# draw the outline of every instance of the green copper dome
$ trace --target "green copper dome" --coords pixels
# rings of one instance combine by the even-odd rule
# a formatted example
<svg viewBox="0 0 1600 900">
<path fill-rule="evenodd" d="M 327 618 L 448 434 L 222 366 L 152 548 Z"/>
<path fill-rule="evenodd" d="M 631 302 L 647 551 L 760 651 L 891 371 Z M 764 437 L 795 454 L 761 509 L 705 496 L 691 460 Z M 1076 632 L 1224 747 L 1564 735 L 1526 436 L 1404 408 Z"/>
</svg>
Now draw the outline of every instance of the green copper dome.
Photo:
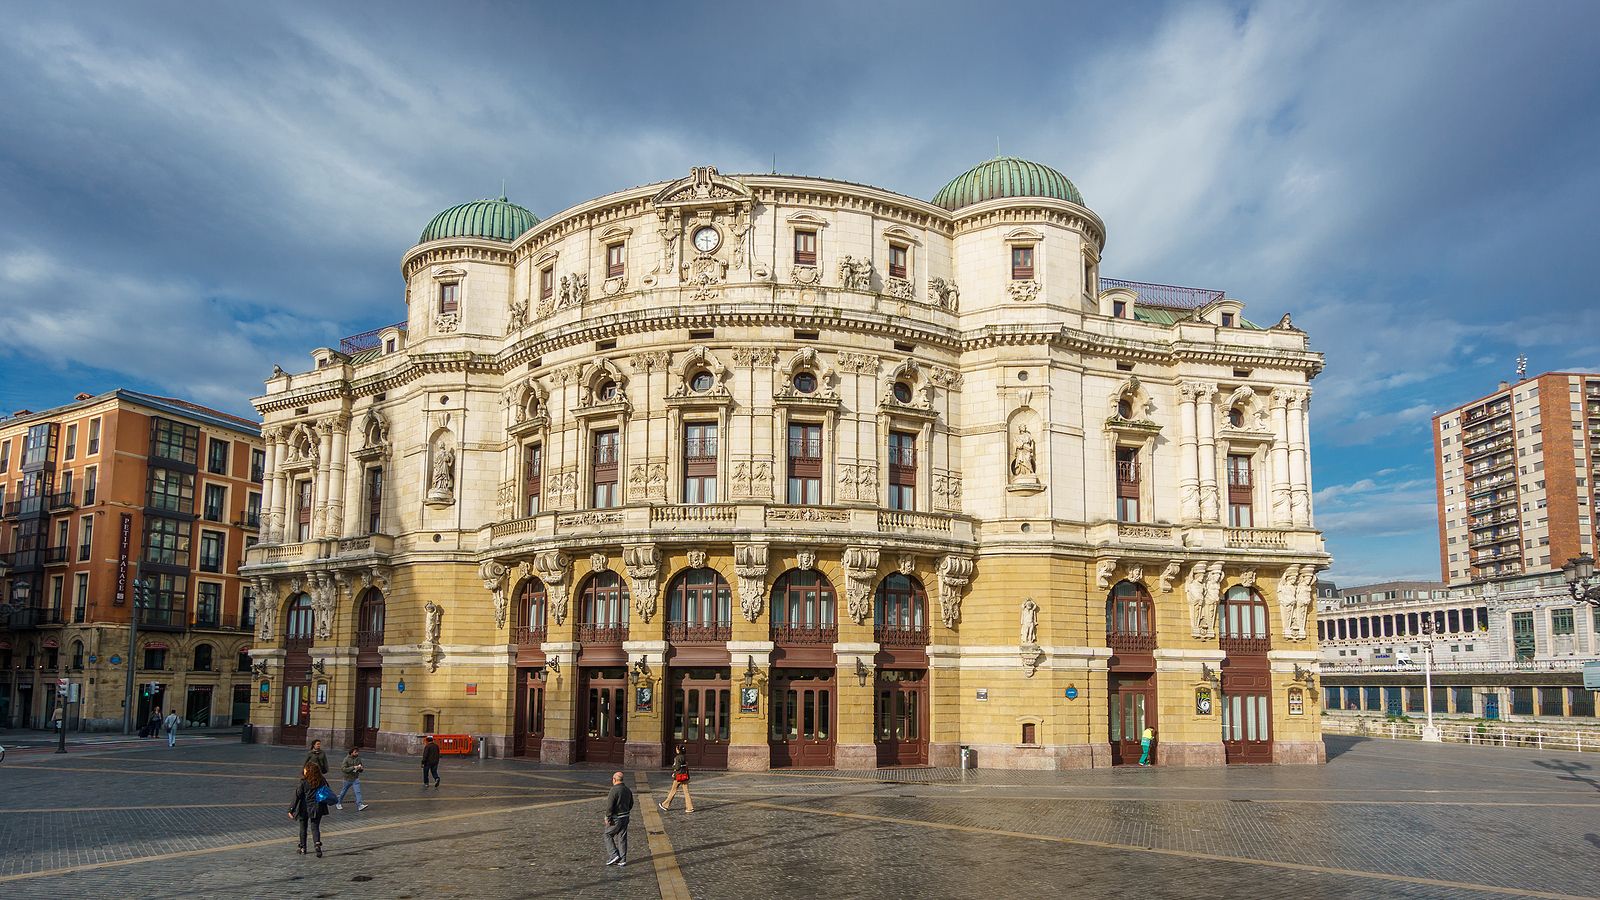
<svg viewBox="0 0 1600 900">
<path fill-rule="evenodd" d="M 1083 205 L 1083 198 L 1071 181 L 1053 168 L 1015 157 L 997 157 L 976 166 L 946 184 L 932 199 L 934 204 L 952 211 L 974 204 L 998 198 L 1039 197 L 1067 201 Z"/>
<path fill-rule="evenodd" d="M 504 196 L 497 199 L 484 199 L 458 205 L 445 210 L 434 217 L 422 232 L 419 243 L 454 237 L 472 237 L 511 242 L 537 224 L 539 220 L 532 212 L 507 200 Z"/>
</svg>

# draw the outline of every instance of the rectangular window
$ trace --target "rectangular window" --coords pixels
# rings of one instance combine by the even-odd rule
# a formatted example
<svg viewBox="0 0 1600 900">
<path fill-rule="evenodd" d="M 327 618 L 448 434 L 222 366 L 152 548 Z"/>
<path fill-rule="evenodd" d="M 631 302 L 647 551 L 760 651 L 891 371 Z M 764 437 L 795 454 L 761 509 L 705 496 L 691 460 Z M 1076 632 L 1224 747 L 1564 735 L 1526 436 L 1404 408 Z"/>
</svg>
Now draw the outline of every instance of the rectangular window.
<svg viewBox="0 0 1600 900">
<path fill-rule="evenodd" d="M 715 503 L 717 498 L 716 481 L 718 458 L 718 436 L 716 423 L 684 423 L 684 473 L 683 502 L 693 504 Z"/>
<path fill-rule="evenodd" d="M 194 475 L 161 468 L 150 468 L 149 485 L 146 506 L 152 509 L 188 515 L 193 514 L 194 490 Z"/>
<path fill-rule="evenodd" d="M 12 445 L 11 440 L 6 440 L 0 443 L 0 473 L 8 472 L 9 468 Z"/>
<path fill-rule="evenodd" d="M 1220 316 L 1222 327 L 1234 327 L 1235 321 L 1235 316 L 1231 313 L 1222 313 Z"/>
<path fill-rule="evenodd" d="M 1113 302 L 1113 317 L 1120 318 L 1127 318 L 1127 308 L 1126 301 L 1117 300 Z"/>
<path fill-rule="evenodd" d="M 226 510 L 226 489 L 223 485 L 208 484 L 204 485 L 203 517 L 207 520 L 215 522 L 224 522 Z"/>
<path fill-rule="evenodd" d="M 1018 246 L 1011 249 L 1011 276 L 1013 280 L 1031 280 L 1034 276 L 1034 248 L 1030 246 Z"/>
<path fill-rule="evenodd" d="M 243 522 L 243 527 L 251 529 L 259 528 L 261 509 L 261 492 L 252 491 L 248 493 Z"/>
<path fill-rule="evenodd" d="M 149 671 L 161 671 L 166 669 L 166 649 L 148 647 L 144 649 L 142 669 Z"/>
<path fill-rule="evenodd" d="M 788 471 L 786 499 L 788 503 L 799 505 L 816 505 L 821 503 L 820 493 L 822 458 L 822 425 L 794 423 L 788 429 L 787 465 Z"/>
<path fill-rule="evenodd" d="M 65 590 L 64 584 L 65 580 L 63 576 L 55 576 L 51 578 L 50 609 L 54 614 L 54 621 L 61 622 L 60 615 L 63 605 Z"/>
<path fill-rule="evenodd" d="M 624 243 L 619 242 L 607 245 L 606 250 L 607 270 L 607 278 L 620 277 L 625 274 L 625 247 Z"/>
<path fill-rule="evenodd" d="M 29 428 L 24 438 L 23 455 L 23 466 L 29 466 L 45 462 L 54 455 L 58 426 L 54 423 L 43 423 Z"/>
<path fill-rule="evenodd" d="M 265 451 L 261 449 L 252 448 L 250 462 L 250 480 L 255 483 L 259 484 L 263 482 L 264 478 L 265 458 Z"/>
<path fill-rule="evenodd" d="M 538 515 L 541 507 L 543 454 L 542 444 L 537 443 L 525 446 L 523 457 L 523 515 L 528 516 Z"/>
<path fill-rule="evenodd" d="M 240 616 L 240 627 L 247 630 L 254 626 L 255 622 L 254 595 L 252 587 L 247 584 L 241 587 Z"/>
<path fill-rule="evenodd" d="M 182 423 L 161 418 L 154 418 L 152 426 L 152 445 L 151 456 L 157 459 L 167 460 L 193 466 L 197 464 L 199 429 Z"/>
<path fill-rule="evenodd" d="M 296 540 L 302 542 L 309 539 L 310 533 L 313 493 L 313 482 L 307 478 L 295 482 L 296 496 L 295 510 L 296 520 Z"/>
<path fill-rule="evenodd" d="M 1583 688 L 1568 688 L 1569 715 L 1575 717 L 1594 717 L 1595 711 L 1594 692 Z"/>
<path fill-rule="evenodd" d="M 384 471 L 382 467 L 374 466 L 366 469 L 364 476 L 364 499 L 366 534 L 381 534 L 381 516 L 384 487 Z"/>
<path fill-rule="evenodd" d="M 610 508 L 620 505 L 618 474 L 620 442 L 619 431 L 613 430 L 596 431 L 593 436 L 592 460 L 593 508 Z"/>
<path fill-rule="evenodd" d="M 1251 459 L 1248 455 L 1230 454 L 1227 458 L 1227 477 L 1228 483 L 1229 525 L 1236 528 L 1253 528 L 1253 475 L 1251 467 Z"/>
<path fill-rule="evenodd" d="M 891 510 L 915 510 L 916 458 L 916 435 L 908 432 L 890 432 L 888 453 L 889 485 L 888 505 Z"/>
<path fill-rule="evenodd" d="M 82 623 L 87 620 L 86 608 L 87 608 L 89 577 L 88 573 L 78 573 L 76 577 L 74 600 L 74 621 Z"/>
<path fill-rule="evenodd" d="M 540 270 L 540 296 L 541 300 L 549 300 L 554 297 L 555 287 L 555 279 L 553 267 L 546 267 Z"/>
<path fill-rule="evenodd" d="M 71 424 L 67 427 L 65 444 L 62 457 L 66 460 L 75 459 L 78 434 L 78 424 Z"/>
<path fill-rule="evenodd" d="M 1539 715 L 1559 717 L 1565 715 L 1564 700 L 1564 690 L 1559 687 L 1540 687 L 1538 691 L 1539 697 Z"/>
<path fill-rule="evenodd" d="M 89 506 L 94 504 L 97 490 L 97 484 L 98 466 L 90 466 L 85 469 L 84 484 L 84 495 L 82 505 Z"/>
<path fill-rule="evenodd" d="M 1529 611 L 1512 612 L 1511 620 L 1513 648 L 1516 659 L 1532 659 L 1536 654 L 1537 649 L 1534 631 L 1533 613 Z"/>
<path fill-rule="evenodd" d="M 812 266 L 817 265 L 817 232 L 810 230 L 797 230 L 794 234 L 794 264 Z"/>
<path fill-rule="evenodd" d="M 207 471 L 213 474 L 224 475 L 228 473 L 229 442 L 212 438 L 208 440 L 207 457 Z"/>
<path fill-rule="evenodd" d="M 443 283 L 439 287 L 439 295 L 438 312 L 445 315 L 458 313 L 459 309 L 459 282 Z"/>
<path fill-rule="evenodd" d="M 80 528 L 79 543 L 77 559 L 81 562 L 89 561 L 92 556 L 93 532 L 94 521 L 92 515 L 85 515 L 80 521 Z"/>
<path fill-rule="evenodd" d="M 1558 636 L 1575 634 L 1575 627 L 1574 610 L 1570 608 L 1556 609 L 1551 611 L 1552 634 Z"/>
<path fill-rule="evenodd" d="M 1118 521 L 1135 522 L 1139 519 L 1140 473 L 1137 448 L 1119 447 L 1116 450 L 1116 504 Z"/>
<path fill-rule="evenodd" d="M 224 537 L 220 532 L 202 531 L 201 538 L 199 567 L 201 572 L 214 573 L 221 573 L 223 569 L 223 559 Z"/>
<path fill-rule="evenodd" d="M 888 272 L 890 276 L 903 279 L 908 277 L 908 248 L 902 244 L 890 243 L 888 251 Z"/>
<path fill-rule="evenodd" d="M 99 452 L 101 428 L 101 419 L 97 417 L 89 421 L 87 455 L 94 455 Z"/>
<path fill-rule="evenodd" d="M 197 598 L 194 625 L 201 627 L 219 627 L 221 622 L 222 588 L 220 584 L 207 582 L 197 583 Z"/>
<path fill-rule="evenodd" d="M 188 568 L 190 563 L 190 524 L 180 520 L 151 515 L 146 517 L 145 532 L 144 561 L 148 563 Z"/>
</svg>

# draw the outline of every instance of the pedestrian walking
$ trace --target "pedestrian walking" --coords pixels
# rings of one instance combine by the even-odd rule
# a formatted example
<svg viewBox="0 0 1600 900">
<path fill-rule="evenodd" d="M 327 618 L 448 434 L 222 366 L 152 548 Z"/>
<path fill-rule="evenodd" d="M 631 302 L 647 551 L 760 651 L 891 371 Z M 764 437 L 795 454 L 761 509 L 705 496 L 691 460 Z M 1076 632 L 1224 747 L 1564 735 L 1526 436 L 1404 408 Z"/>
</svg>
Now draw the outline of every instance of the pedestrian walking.
<svg viewBox="0 0 1600 900">
<path fill-rule="evenodd" d="M 318 739 L 313 741 L 306 757 L 306 762 L 315 764 L 321 774 L 325 776 L 329 769 L 329 765 L 325 751 L 323 749 L 321 740 Z"/>
<path fill-rule="evenodd" d="M 1153 727 L 1148 726 L 1142 731 L 1141 740 L 1142 753 L 1138 764 L 1141 766 L 1149 766 L 1152 747 L 1155 739 L 1155 732 Z"/>
<path fill-rule="evenodd" d="M 63 726 L 63 707 L 58 705 L 53 712 L 50 723 L 51 730 L 60 730 Z"/>
<path fill-rule="evenodd" d="M 433 780 L 433 784 L 436 789 L 440 782 L 438 770 L 440 755 L 440 747 L 434 740 L 433 736 L 427 735 L 425 739 L 421 762 L 422 770 L 422 780 L 424 788 L 428 786 L 430 774 Z"/>
<path fill-rule="evenodd" d="M 363 802 L 360 778 L 364 767 L 359 755 L 359 747 L 351 747 L 342 765 L 343 784 L 334 807 L 339 810 L 343 810 L 343 801 L 353 788 L 358 812 L 367 809 L 368 805 Z"/>
<path fill-rule="evenodd" d="M 628 849 L 628 825 L 634 803 L 633 793 L 623 782 L 623 773 L 619 771 L 612 775 L 612 787 L 607 800 L 607 812 L 605 818 L 604 845 L 610 857 L 605 865 L 625 866 Z"/>
<path fill-rule="evenodd" d="M 152 709 L 150 717 L 146 724 L 141 730 L 141 737 L 150 738 L 155 737 L 159 733 L 162 720 L 162 716 L 159 707 Z"/>
<path fill-rule="evenodd" d="M 307 836 L 308 826 L 314 841 L 315 855 L 320 858 L 323 854 L 320 821 L 327 813 L 327 797 L 331 792 L 322 773 L 312 761 L 308 760 L 303 766 L 301 775 L 289 812 L 289 817 L 299 821 L 298 853 L 303 854 L 307 852 Z"/>
<path fill-rule="evenodd" d="M 164 728 L 169 748 L 174 747 L 180 720 L 175 710 L 172 710 L 167 716 L 164 721 Z"/>
<path fill-rule="evenodd" d="M 664 801 L 657 805 L 664 811 L 668 810 L 673 798 L 681 789 L 684 798 L 685 812 L 693 813 L 694 808 L 688 785 L 690 779 L 685 745 L 678 745 L 672 766 L 672 784 Z"/>
</svg>

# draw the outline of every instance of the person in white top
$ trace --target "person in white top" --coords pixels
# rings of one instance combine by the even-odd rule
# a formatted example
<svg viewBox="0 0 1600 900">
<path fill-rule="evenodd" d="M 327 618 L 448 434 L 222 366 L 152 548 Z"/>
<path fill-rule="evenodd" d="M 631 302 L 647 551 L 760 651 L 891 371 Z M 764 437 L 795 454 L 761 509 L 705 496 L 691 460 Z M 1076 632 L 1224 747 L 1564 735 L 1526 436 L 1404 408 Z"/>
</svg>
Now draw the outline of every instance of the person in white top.
<svg viewBox="0 0 1600 900">
<path fill-rule="evenodd" d="M 175 746 L 176 735 L 180 720 L 175 711 L 175 710 L 169 712 L 163 723 L 169 748 Z"/>
</svg>

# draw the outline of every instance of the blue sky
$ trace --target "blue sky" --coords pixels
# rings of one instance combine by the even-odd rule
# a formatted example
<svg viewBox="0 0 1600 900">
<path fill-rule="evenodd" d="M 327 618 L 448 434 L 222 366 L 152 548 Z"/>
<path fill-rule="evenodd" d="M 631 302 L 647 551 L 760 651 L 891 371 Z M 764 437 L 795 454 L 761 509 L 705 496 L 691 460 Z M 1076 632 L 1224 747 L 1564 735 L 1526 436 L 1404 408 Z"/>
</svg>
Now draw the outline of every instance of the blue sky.
<svg viewBox="0 0 1600 900">
<path fill-rule="evenodd" d="M 31 8 L 0 31 L 0 285 L 0 410 L 43 407 L 120 385 L 175 394 L 244 414 L 272 364 L 308 366 L 307 350 L 403 317 L 398 259 L 436 210 L 504 190 L 540 215 L 619 188 L 678 176 L 704 162 L 730 172 L 776 169 L 870 183 L 924 198 L 996 148 L 1064 170 L 1107 223 L 1106 275 L 1228 290 L 1264 322 L 1289 311 L 1329 359 L 1312 404 L 1317 511 L 1342 583 L 1439 575 L 1429 416 L 1494 387 L 1525 351 L 1532 371 L 1597 368 L 1600 69 L 1591 41 L 1600 30 L 1600 4 L 1556 1 L 1531 4 L 1461 2 L 1296 4 L 811 3 L 808 16 L 771 19 L 764 4 L 413 5 L 76 3 Z"/>
</svg>

